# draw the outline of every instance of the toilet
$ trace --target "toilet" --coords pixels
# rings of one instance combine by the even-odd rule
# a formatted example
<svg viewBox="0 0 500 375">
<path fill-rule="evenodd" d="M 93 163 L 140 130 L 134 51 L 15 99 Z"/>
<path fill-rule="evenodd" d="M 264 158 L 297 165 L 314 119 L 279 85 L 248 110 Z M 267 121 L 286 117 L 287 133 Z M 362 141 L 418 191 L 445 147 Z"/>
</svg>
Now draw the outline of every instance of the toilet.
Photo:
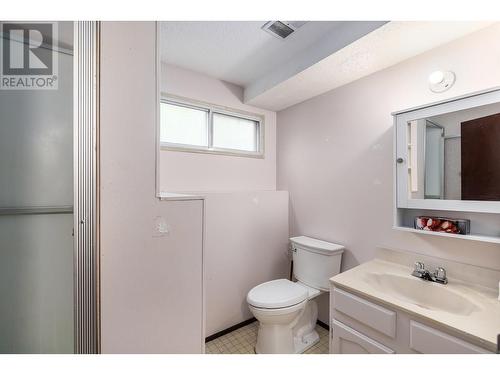
<svg viewBox="0 0 500 375">
<path fill-rule="evenodd" d="M 287 354 L 302 353 L 319 341 L 319 335 L 315 329 L 317 320 L 318 310 L 315 298 L 329 290 L 329 279 L 340 272 L 341 259 L 344 247 L 340 245 L 304 236 L 290 238 L 293 261 L 293 274 L 296 282 L 285 279 L 279 279 L 265 282 L 251 289 L 247 296 L 247 301 L 250 310 L 259 323 L 255 352 L 259 354 L 267 354 L 278 353 Z"/>
</svg>

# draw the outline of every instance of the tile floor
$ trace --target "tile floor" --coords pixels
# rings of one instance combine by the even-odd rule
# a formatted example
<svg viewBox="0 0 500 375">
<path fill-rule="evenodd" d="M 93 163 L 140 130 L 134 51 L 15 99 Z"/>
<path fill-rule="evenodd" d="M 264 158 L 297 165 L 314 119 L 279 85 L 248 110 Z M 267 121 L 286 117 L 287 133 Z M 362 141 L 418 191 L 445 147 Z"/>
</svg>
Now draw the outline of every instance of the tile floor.
<svg viewBox="0 0 500 375">
<path fill-rule="evenodd" d="M 258 322 L 254 322 L 211 341 L 206 344 L 206 354 L 254 354 L 254 348 L 256 341 L 258 326 Z M 304 354 L 328 354 L 329 350 L 329 339 L 328 330 L 327 330 L 320 326 L 315 326 L 320 336 L 320 341 L 312 347 L 307 350 Z"/>
</svg>

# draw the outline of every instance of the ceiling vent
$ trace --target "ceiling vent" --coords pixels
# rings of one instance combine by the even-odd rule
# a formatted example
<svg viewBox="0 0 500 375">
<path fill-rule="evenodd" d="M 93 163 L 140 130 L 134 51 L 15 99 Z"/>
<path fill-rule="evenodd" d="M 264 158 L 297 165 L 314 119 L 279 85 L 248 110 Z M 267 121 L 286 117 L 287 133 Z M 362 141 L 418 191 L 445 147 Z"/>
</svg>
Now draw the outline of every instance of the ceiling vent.
<svg viewBox="0 0 500 375">
<path fill-rule="evenodd" d="M 265 24 L 262 27 L 263 30 L 277 38 L 282 40 L 286 38 L 307 22 L 304 21 L 270 21 Z"/>
</svg>

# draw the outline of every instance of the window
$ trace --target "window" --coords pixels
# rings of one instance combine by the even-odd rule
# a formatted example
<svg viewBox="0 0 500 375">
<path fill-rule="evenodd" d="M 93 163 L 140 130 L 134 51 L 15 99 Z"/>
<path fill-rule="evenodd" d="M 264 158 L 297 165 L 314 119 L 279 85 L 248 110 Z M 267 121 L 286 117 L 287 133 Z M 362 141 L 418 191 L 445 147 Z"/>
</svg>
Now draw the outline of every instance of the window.
<svg viewBox="0 0 500 375">
<path fill-rule="evenodd" d="M 208 147 L 208 120 L 209 114 L 208 110 L 169 103 L 162 103 L 160 108 L 161 128 L 161 138 L 170 144 L 185 145 Z"/>
<path fill-rule="evenodd" d="M 257 151 L 258 149 L 259 122 L 257 121 L 239 117 L 233 115 L 229 115 L 217 113 L 213 113 L 212 119 L 213 121 L 213 146 L 217 148 L 232 149 L 247 151 Z"/>
<path fill-rule="evenodd" d="M 184 151 L 204 152 L 259 157 L 263 156 L 263 119 L 258 115 L 253 115 L 220 108 L 214 106 L 185 101 L 165 99 L 160 104 L 160 139 L 162 148 Z"/>
</svg>

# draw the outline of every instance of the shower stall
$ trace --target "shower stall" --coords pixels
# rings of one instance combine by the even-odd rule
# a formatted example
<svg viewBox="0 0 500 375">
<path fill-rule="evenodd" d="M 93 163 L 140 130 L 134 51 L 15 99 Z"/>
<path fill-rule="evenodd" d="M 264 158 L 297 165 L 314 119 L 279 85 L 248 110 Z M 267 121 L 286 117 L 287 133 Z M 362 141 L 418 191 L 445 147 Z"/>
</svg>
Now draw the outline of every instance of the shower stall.
<svg viewBox="0 0 500 375">
<path fill-rule="evenodd" d="M 26 23 L 1 21 L 2 63 L 0 97 L 0 353 L 99 353 L 98 245 L 97 148 L 98 126 L 98 24 L 94 22 L 32 22 Z"/>
</svg>

